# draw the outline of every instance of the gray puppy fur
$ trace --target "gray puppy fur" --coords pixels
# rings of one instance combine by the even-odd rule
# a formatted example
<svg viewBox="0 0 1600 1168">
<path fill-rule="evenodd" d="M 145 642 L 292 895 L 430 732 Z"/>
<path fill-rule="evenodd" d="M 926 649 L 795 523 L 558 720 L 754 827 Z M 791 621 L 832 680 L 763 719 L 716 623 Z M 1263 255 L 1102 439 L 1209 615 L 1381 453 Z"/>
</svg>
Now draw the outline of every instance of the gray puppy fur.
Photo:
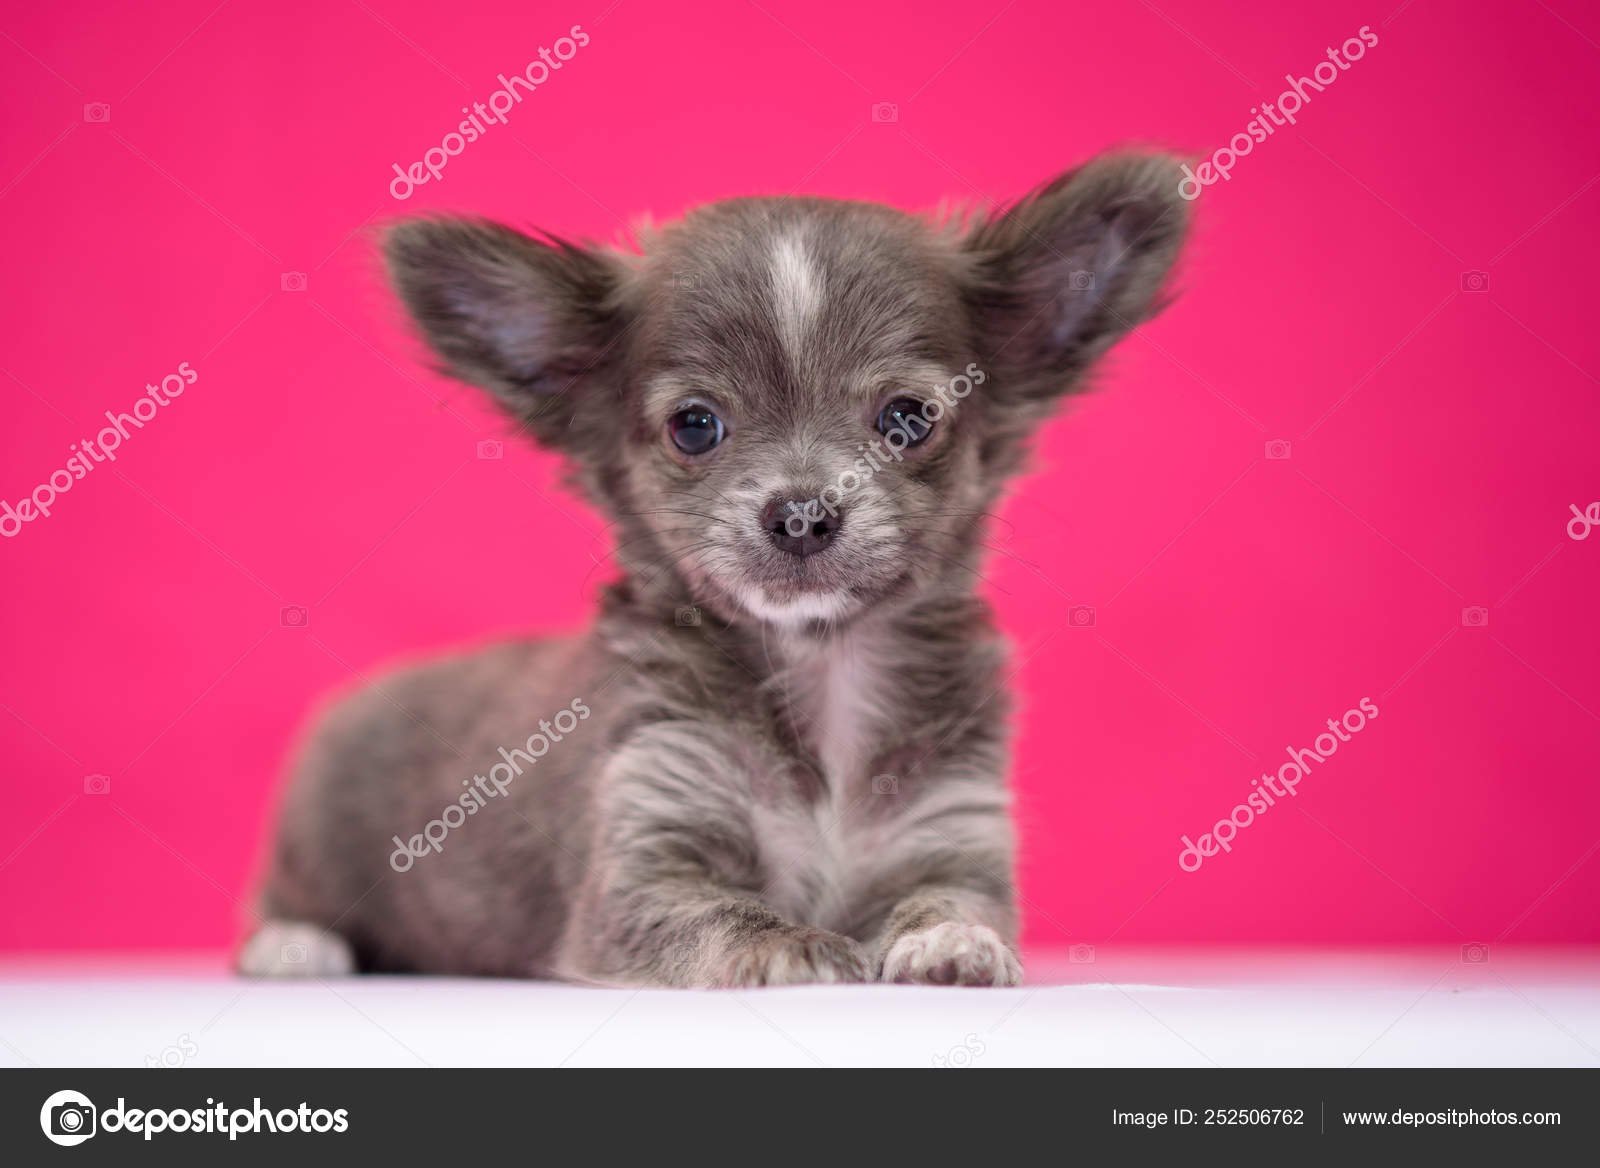
<svg viewBox="0 0 1600 1168">
<path fill-rule="evenodd" d="M 262 903 L 267 924 L 241 951 L 240 969 L 260 976 L 365 970 L 560 978 L 597 984 L 708 987 L 870 980 L 1003 986 L 1019 982 L 1009 809 L 1005 649 L 975 588 L 984 519 L 1021 460 L 1028 435 L 1114 341 L 1152 312 L 1187 227 L 1176 163 L 1158 155 L 1111 154 L 1063 175 L 1007 209 L 943 225 L 875 205 L 805 198 L 742 198 L 703 207 L 643 240 L 639 252 L 574 245 L 480 221 L 405 221 L 386 235 L 386 260 L 398 294 L 447 373 L 490 391 L 540 442 L 566 455 L 576 488 L 614 520 L 619 581 L 606 589 L 594 627 L 578 639 L 512 643 L 398 673 L 335 706 L 312 736 L 286 798 Z"/>
</svg>

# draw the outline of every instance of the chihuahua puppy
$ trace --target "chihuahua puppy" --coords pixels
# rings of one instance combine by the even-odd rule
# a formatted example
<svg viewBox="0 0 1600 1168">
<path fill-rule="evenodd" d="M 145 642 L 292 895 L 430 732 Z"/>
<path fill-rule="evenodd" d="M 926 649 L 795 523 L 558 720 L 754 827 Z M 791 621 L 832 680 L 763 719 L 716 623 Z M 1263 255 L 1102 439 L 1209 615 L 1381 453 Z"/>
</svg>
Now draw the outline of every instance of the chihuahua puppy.
<svg viewBox="0 0 1600 1168">
<path fill-rule="evenodd" d="M 1111 344 L 1152 312 L 1187 228 L 1177 163 L 1162 156 L 1113 154 L 1062 175 L 1007 209 L 941 225 L 881 206 L 810 198 L 746 198 L 704 206 L 625 251 L 580 246 L 476 220 L 402 222 L 386 236 L 387 267 L 399 296 L 446 373 L 487 390 L 541 443 L 567 456 L 577 488 L 614 521 L 620 580 L 606 589 L 594 627 L 580 638 L 511 643 L 397 674 L 336 705 L 310 740 L 286 798 L 262 903 L 265 924 L 240 952 L 240 969 L 259 976 L 380 971 L 557 978 L 605 985 L 715 987 L 868 981 L 1007 986 L 1020 982 L 1008 801 L 1006 653 L 975 586 L 985 516 L 1021 462 L 1028 437 Z"/>
</svg>

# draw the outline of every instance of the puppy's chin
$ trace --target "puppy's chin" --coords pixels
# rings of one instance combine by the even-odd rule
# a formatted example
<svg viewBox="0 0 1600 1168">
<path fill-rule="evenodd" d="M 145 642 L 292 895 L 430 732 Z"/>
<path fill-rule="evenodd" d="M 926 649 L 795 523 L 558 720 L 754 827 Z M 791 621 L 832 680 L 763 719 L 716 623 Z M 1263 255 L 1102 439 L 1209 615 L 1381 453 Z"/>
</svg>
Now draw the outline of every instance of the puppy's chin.
<svg viewBox="0 0 1600 1168">
<path fill-rule="evenodd" d="M 822 623 L 834 623 L 853 613 L 859 606 L 859 601 L 843 590 L 799 592 L 786 595 L 775 595 L 753 585 L 738 592 L 739 603 L 758 621 L 781 628 L 799 628 Z"/>
</svg>

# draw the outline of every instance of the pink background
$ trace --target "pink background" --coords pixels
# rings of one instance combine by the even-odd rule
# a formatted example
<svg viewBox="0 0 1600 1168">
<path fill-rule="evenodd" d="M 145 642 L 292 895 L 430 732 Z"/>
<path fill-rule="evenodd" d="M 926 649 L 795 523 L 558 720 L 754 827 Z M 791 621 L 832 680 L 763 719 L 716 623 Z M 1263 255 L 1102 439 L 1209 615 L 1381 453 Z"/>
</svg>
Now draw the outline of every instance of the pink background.
<svg viewBox="0 0 1600 1168">
<path fill-rule="evenodd" d="M 1104 390 L 1049 427 L 995 534 L 990 590 L 1016 646 L 1025 705 L 1017 769 L 1028 937 L 1034 945 L 1169 941 L 1599 941 L 1600 541 L 1568 538 L 1569 504 L 1600 500 L 1593 284 L 1600 257 L 1595 10 L 1572 0 L 1507 11 L 1485 3 L 1156 4 L 711 2 L 439 5 L 388 0 L 11 6 L 0 21 L 0 246 L 7 258 L 0 497 L 15 502 L 65 462 L 69 445 L 186 361 L 200 380 L 40 519 L 1 543 L 0 948 L 220 947 L 238 934 L 284 754 L 313 701 L 401 657 L 512 632 L 580 625 L 606 572 L 602 523 L 555 486 L 556 464 L 533 450 L 479 460 L 476 443 L 507 431 L 472 391 L 428 375 L 375 274 L 370 228 L 399 213 L 452 208 L 594 237 L 722 195 L 800 191 L 930 208 L 946 197 L 1002 201 L 1110 144 L 1135 139 L 1208 154 L 1333 46 L 1370 24 L 1381 42 L 1201 199 L 1177 305 L 1113 354 Z M 1179 835 L 1199 836 L 1247 795 L 1251 778 L 1366 696 L 1382 715 L 1198 873 L 1178 870 Z M 388 195 L 392 164 L 414 162 L 480 100 L 577 23 L 592 37 L 576 58 L 403 205 Z M 284 627 L 281 608 L 307 606 L 307 627 Z M 281 291 L 287 271 L 308 273 L 305 292 Z M 877 102 L 898 105 L 898 122 L 873 122 Z M 1092 628 L 1068 623 L 1077 605 L 1096 609 Z"/>
</svg>

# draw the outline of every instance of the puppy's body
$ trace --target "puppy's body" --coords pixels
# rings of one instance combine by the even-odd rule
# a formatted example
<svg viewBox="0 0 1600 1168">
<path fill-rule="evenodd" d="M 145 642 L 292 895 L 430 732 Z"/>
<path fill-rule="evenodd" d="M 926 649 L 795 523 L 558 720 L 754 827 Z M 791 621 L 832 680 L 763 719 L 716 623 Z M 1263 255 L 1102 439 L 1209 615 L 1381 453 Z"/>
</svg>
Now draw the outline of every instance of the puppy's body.
<svg viewBox="0 0 1600 1168">
<path fill-rule="evenodd" d="M 1010 985 L 1019 979 L 1007 795 L 1004 653 L 976 589 L 982 519 L 1019 460 L 1025 435 L 1106 346 L 1146 313 L 1183 234 L 1173 168 L 1157 159 L 1097 162 L 961 236 L 885 208 L 810 200 L 742 200 L 698 210 L 634 257 L 539 242 L 492 225 L 423 222 L 398 229 L 388 252 L 399 292 L 448 370 L 493 391 L 539 438 L 570 456 L 580 489 L 616 518 L 621 581 L 607 591 L 596 626 L 582 639 L 508 645 L 402 673 L 337 706 L 311 740 L 289 795 L 264 899 L 268 918 L 322 929 L 323 960 L 283 960 L 268 929 L 247 947 L 241 965 L 259 974 L 337 968 L 556 977 L 616 984 L 714 986 L 876 979 Z M 498 765 L 502 782 L 431 847 L 404 847 Z M 861 456 L 894 429 L 903 441 L 887 458 Z M 556 734 L 549 719 L 581 706 L 582 720 Z"/>
<path fill-rule="evenodd" d="M 692 985 L 809 978 L 800 959 L 789 973 L 729 969 L 764 913 L 862 942 L 808 971 L 820 979 L 876 971 L 891 941 L 890 916 L 908 895 L 929 884 L 972 902 L 974 921 L 1011 936 L 1009 823 L 1006 817 L 998 645 L 987 637 L 981 608 L 957 605 L 942 613 L 876 613 L 825 644 L 716 626 L 678 626 L 671 606 L 651 618 L 613 593 L 593 633 L 585 640 L 514 644 L 404 672 L 338 706 L 313 738 L 290 796 L 265 909 L 270 918 L 318 923 L 350 941 L 361 968 Z M 465 781 L 484 773 L 576 697 L 593 713 L 512 782 L 402 873 L 389 867 L 396 833 L 406 840 L 458 799 Z M 726 892 L 726 904 L 707 905 L 700 885 Z M 706 929 L 725 935 L 718 945 L 696 945 Z"/>
</svg>

